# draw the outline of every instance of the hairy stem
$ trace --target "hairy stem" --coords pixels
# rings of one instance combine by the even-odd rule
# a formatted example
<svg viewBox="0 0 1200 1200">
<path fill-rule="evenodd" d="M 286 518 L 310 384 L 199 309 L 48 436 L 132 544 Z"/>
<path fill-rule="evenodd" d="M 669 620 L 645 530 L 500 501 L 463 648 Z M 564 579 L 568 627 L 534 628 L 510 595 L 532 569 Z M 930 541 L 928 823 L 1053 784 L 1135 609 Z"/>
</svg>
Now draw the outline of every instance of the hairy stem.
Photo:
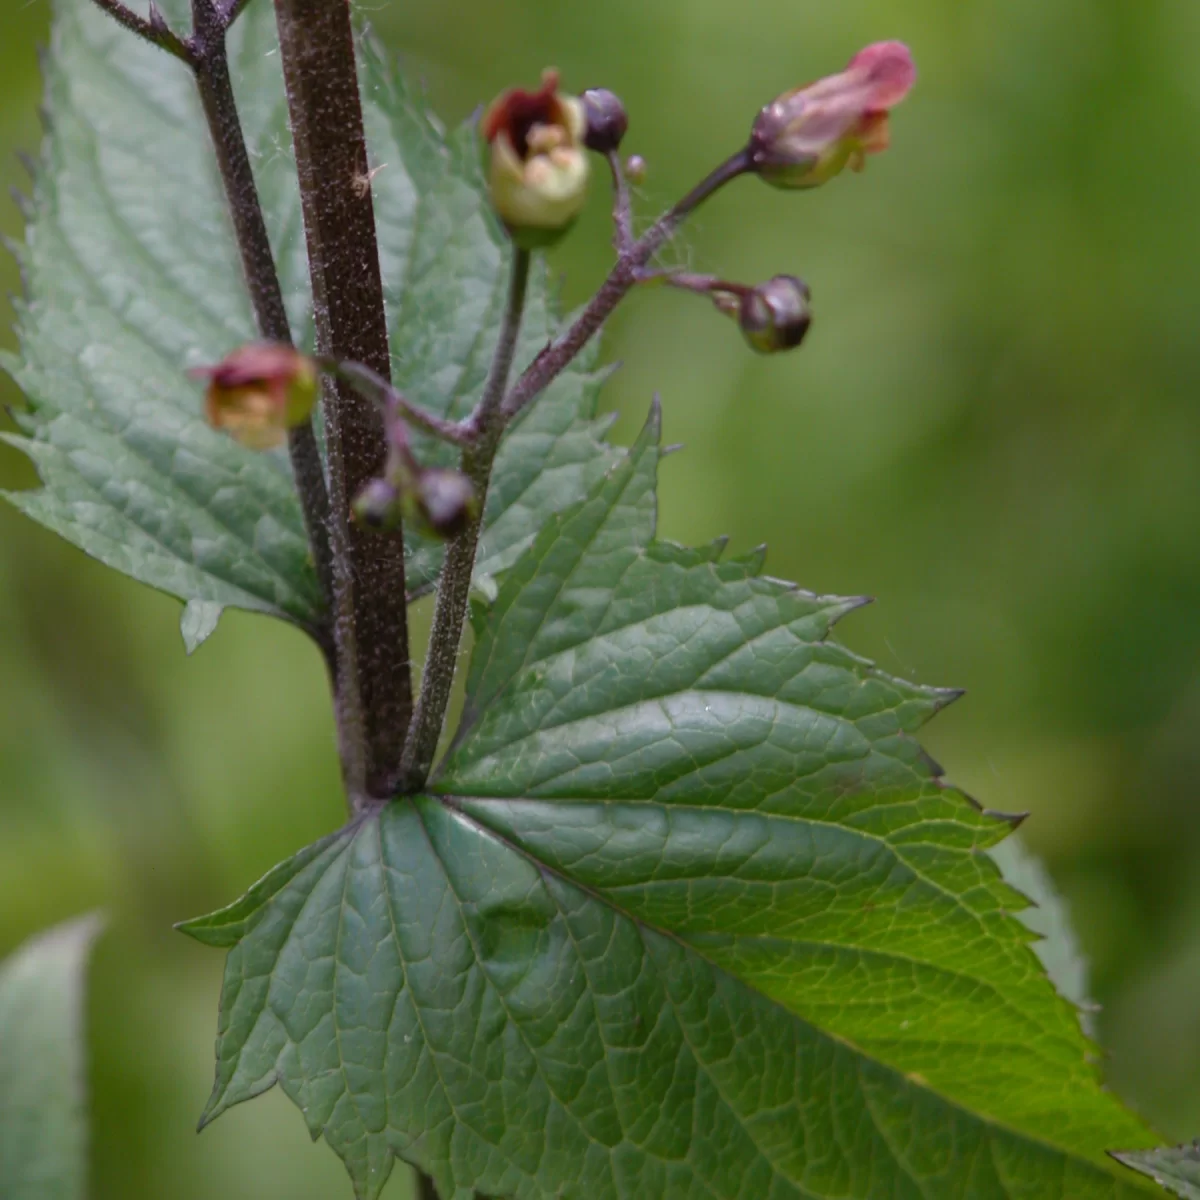
<svg viewBox="0 0 1200 1200">
<path fill-rule="evenodd" d="M 238 18 L 247 6 L 250 0 L 227 0 L 224 10 L 224 20 L 227 28 L 231 26 Z"/>
<path fill-rule="evenodd" d="M 386 416 L 390 404 L 410 424 L 437 438 L 459 446 L 467 445 L 472 439 L 472 433 L 467 423 L 448 419 L 427 411 L 412 403 L 387 380 L 363 364 L 355 362 L 340 363 L 330 360 L 320 362 L 322 369 L 358 388 L 381 405 Z"/>
<path fill-rule="evenodd" d="M 349 0 L 274 0 L 281 55 L 300 186 L 319 353 L 335 360 L 360 362 L 385 379 L 390 377 L 390 360 L 371 191 L 361 185 L 368 172 Z M 338 653 L 337 703 L 343 769 L 352 810 L 389 795 L 397 782 L 412 706 L 402 532 L 382 537 L 359 529 L 349 517 L 353 496 L 382 470 L 385 454 L 384 422 L 376 405 L 339 380 L 326 378 L 323 395 L 328 445 L 334 578 L 334 630 Z"/>
<path fill-rule="evenodd" d="M 289 344 L 293 343 L 278 276 L 239 117 L 229 71 L 225 33 L 236 12 L 217 13 L 208 0 L 195 0 L 193 11 L 194 34 L 191 45 L 195 78 L 217 159 L 258 329 L 266 340 Z M 329 604 L 332 594 L 332 561 L 329 530 L 329 500 L 319 451 L 311 420 L 289 431 L 288 445 L 308 536 L 324 598 Z M 319 630 L 318 639 L 331 657 L 332 643 L 328 630 Z"/>
<path fill-rule="evenodd" d="M 448 547 L 439 579 L 435 612 L 420 694 L 405 754 L 403 775 L 406 791 L 423 788 L 433 762 L 442 730 L 458 658 L 490 476 L 504 423 L 501 407 L 510 374 L 525 301 L 530 263 L 529 251 L 516 248 L 512 262 L 509 290 L 499 339 L 480 403 L 469 420 L 473 439 L 463 450 L 462 467 L 474 486 L 480 514 Z"/>
<path fill-rule="evenodd" d="M 634 243 L 631 200 L 629 188 L 621 158 L 618 152 L 614 150 L 608 152 L 607 156 L 612 177 L 613 189 L 613 216 L 614 228 L 613 245 L 618 255 L 626 254 Z"/>
<path fill-rule="evenodd" d="M 496 450 L 505 426 L 574 359 L 640 277 L 639 272 L 693 210 L 724 185 L 751 168 L 749 153 L 745 148 L 722 163 L 665 214 L 635 243 L 627 234 L 630 222 L 627 192 L 619 162 L 610 155 L 616 192 L 615 209 L 619 250 L 617 264 L 575 323 L 536 358 L 511 391 L 505 395 L 523 309 L 529 269 L 529 252 L 515 251 L 508 299 L 496 353 L 480 404 L 465 424 L 472 439 L 463 449 L 462 466 L 474 484 L 482 513 Z M 455 672 L 483 516 L 448 545 L 439 583 L 434 619 L 420 695 L 403 761 L 403 789 L 414 792 L 424 786 L 436 753 Z"/>
<path fill-rule="evenodd" d="M 135 13 L 118 0 L 92 0 L 98 7 L 124 27 L 149 42 L 186 62 L 192 62 L 191 51 L 186 42 L 168 29 L 163 22 L 144 19 Z"/>
<path fill-rule="evenodd" d="M 535 359 L 512 388 L 502 406 L 503 419 L 511 419 L 538 395 L 573 361 L 639 279 L 639 272 L 696 208 L 727 183 L 753 168 L 748 149 L 743 149 L 726 160 L 661 217 L 643 236 L 621 253 L 607 278 L 570 328 Z"/>
</svg>

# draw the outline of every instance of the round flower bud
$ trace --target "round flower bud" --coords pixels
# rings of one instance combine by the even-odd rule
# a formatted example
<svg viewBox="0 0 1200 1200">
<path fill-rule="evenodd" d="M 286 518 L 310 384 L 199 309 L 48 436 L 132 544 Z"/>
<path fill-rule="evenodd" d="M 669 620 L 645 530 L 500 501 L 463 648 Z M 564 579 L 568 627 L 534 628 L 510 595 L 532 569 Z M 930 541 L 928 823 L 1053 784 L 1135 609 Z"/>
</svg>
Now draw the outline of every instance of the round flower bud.
<svg viewBox="0 0 1200 1200">
<path fill-rule="evenodd" d="M 801 344 L 811 324 L 810 290 L 802 280 L 790 275 L 777 275 L 767 282 L 747 290 L 740 296 L 737 313 L 738 324 L 748 344 L 759 353 L 767 354 L 795 348 Z"/>
<path fill-rule="evenodd" d="M 308 420 L 318 395 L 318 371 L 313 361 L 290 346 L 276 343 L 257 343 L 238 348 L 215 366 L 191 369 L 189 376 L 209 381 L 205 397 L 206 418 L 212 426 L 224 429 L 245 446 L 258 450 L 272 449 L 284 441 L 287 430 Z"/>
<path fill-rule="evenodd" d="M 442 538 L 452 538 L 463 532 L 478 515 L 478 505 L 474 489 L 469 479 L 461 473 L 453 469 L 430 468 L 420 471 L 414 491 L 405 495 L 416 517 L 429 531 Z"/>
<path fill-rule="evenodd" d="M 588 148 L 599 153 L 606 154 L 617 150 L 628 128 L 628 119 L 626 111 L 619 97 L 609 89 L 591 88 L 581 94 L 585 123 L 584 141 Z"/>
<path fill-rule="evenodd" d="M 352 509 L 355 518 L 362 526 L 375 530 L 384 531 L 396 528 L 400 523 L 402 514 L 401 497 L 397 488 L 385 478 L 376 478 L 367 483 L 354 499 Z"/>
<path fill-rule="evenodd" d="M 558 72 L 545 71 L 541 89 L 532 93 L 513 88 L 497 99 L 485 114 L 482 128 L 489 145 L 488 185 L 493 206 L 518 246 L 528 249 L 549 245 L 558 240 L 574 222 L 586 200 L 589 166 L 584 148 L 585 120 L 582 102 L 578 98 L 558 94 Z"/>
</svg>

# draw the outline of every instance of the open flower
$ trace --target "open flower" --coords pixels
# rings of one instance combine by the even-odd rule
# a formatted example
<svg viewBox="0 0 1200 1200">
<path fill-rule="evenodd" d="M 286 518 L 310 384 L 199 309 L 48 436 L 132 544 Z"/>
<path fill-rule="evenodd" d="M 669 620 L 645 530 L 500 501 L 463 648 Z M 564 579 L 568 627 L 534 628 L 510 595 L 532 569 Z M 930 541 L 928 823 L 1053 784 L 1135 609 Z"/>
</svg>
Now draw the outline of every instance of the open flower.
<svg viewBox="0 0 1200 1200">
<path fill-rule="evenodd" d="M 915 81 L 915 69 L 910 51 L 905 44 L 893 41 L 871 44 L 854 56 L 844 71 L 784 94 L 761 110 L 752 130 L 750 149 L 755 169 L 767 182 L 782 188 L 805 188 L 821 185 L 848 166 L 857 171 L 865 166 L 866 155 L 887 149 L 889 140 L 888 111 L 903 100 Z"/>
<path fill-rule="evenodd" d="M 587 125 L 580 99 L 558 94 L 558 72 L 547 69 L 538 92 L 511 89 L 494 101 L 484 116 L 482 130 L 490 146 L 489 187 L 493 205 L 517 244 L 527 249 L 550 244 L 564 234 L 582 209 L 586 196 L 589 166 L 583 143 Z"/>
<path fill-rule="evenodd" d="M 191 377 L 209 381 L 205 399 L 207 421 L 213 426 L 224 429 L 243 445 L 256 450 L 272 449 L 284 441 L 287 429 L 302 424 L 310 415 L 318 393 L 317 367 L 309 358 L 289 346 L 275 343 L 255 343 L 237 349 L 215 366 L 195 368 L 188 372 Z"/>
</svg>

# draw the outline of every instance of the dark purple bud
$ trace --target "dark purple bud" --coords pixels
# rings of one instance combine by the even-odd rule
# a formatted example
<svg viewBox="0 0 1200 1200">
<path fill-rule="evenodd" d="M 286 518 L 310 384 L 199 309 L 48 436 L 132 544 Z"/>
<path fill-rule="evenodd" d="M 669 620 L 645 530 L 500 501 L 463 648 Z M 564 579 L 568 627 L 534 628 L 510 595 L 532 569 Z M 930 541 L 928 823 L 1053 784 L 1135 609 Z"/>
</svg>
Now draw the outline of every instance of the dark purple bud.
<svg viewBox="0 0 1200 1200">
<path fill-rule="evenodd" d="M 384 531 L 396 528 L 401 520 L 402 512 L 400 491 L 386 479 L 378 478 L 369 482 L 354 499 L 352 507 L 355 518 L 363 526 L 375 530 Z"/>
<path fill-rule="evenodd" d="M 422 471 L 417 479 L 414 492 L 407 496 L 416 515 L 431 532 L 442 538 L 452 538 L 463 532 L 478 515 L 478 505 L 474 489 L 468 478 L 460 472 L 451 469 L 429 468 Z"/>
<path fill-rule="evenodd" d="M 612 91 L 601 88 L 591 88 L 581 94 L 585 121 L 584 143 L 589 149 L 604 154 L 617 150 L 628 128 L 628 118 L 622 102 Z"/>
<path fill-rule="evenodd" d="M 810 290 L 802 280 L 790 275 L 777 275 L 767 282 L 745 290 L 740 296 L 736 315 L 740 329 L 749 345 L 759 353 L 768 354 L 795 348 L 801 344 L 811 324 Z"/>
</svg>

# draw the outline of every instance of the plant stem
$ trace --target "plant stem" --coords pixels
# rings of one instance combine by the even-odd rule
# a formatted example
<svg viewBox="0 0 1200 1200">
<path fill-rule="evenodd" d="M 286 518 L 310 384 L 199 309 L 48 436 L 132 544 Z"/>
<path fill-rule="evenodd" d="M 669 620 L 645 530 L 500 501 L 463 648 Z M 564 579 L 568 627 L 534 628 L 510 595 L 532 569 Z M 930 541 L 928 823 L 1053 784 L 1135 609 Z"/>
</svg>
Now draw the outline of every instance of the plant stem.
<svg viewBox="0 0 1200 1200">
<path fill-rule="evenodd" d="M 570 329 L 537 357 L 511 391 L 505 395 L 523 309 L 529 269 L 529 253 L 518 249 L 514 255 L 508 300 L 496 352 L 480 404 L 464 424 L 473 436 L 462 455 L 462 466 L 475 487 L 482 515 L 496 449 L 505 426 L 575 358 L 627 293 L 638 282 L 641 269 L 694 209 L 727 183 L 752 168 L 748 149 L 742 149 L 721 164 L 657 221 L 636 243 L 625 235 L 629 224 L 628 195 L 618 159 L 610 155 L 616 192 L 615 213 L 619 249 L 618 260 L 607 279 Z M 438 595 L 421 690 L 402 765 L 402 787 L 408 792 L 424 787 L 436 753 L 456 667 L 483 515 L 448 546 L 438 585 Z"/>
<path fill-rule="evenodd" d="M 607 278 L 570 328 L 557 340 L 539 354 L 513 387 L 503 403 L 502 412 L 505 420 L 511 419 L 548 386 L 575 358 L 639 279 L 639 271 L 670 238 L 690 213 L 727 183 L 753 168 L 748 149 L 743 148 L 720 165 L 669 210 L 639 239 L 621 253 Z"/>
<path fill-rule="evenodd" d="M 618 152 L 614 150 L 608 152 L 607 156 L 612 177 L 613 189 L 613 214 L 614 230 L 613 245 L 618 255 L 626 254 L 634 243 L 632 220 L 632 208 L 629 188 L 621 158 Z"/>
<path fill-rule="evenodd" d="M 248 5 L 249 0 L 228 0 L 224 12 L 224 19 L 226 28 L 231 27 Z"/>
<path fill-rule="evenodd" d="M 354 362 L 339 363 L 329 360 L 319 363 L 322 369 L 359 388 L 382 406 L 386 417 L 388 404 L 393 405 L 406 422 L 441 440 L 460 446 L 468 444 L 473 436 L 466 423 L 448 419 L 426 411 L 410 401 L 387 380 L 363 364 Z"/>
<path fill-rule="evenodd" d="M 195 78 L 217 159 L 258 329 L 266 340 L 289 344 L 293 343 L 280 284 L 241 125 L 229 71 L 225 33 L 235 13 L 218 14 L 207 0 L 195 0 L 193 7 L 194 34 L 190 45 Z M 329 530 L 329 502 L 321 459 L 311 420 L 288 431 L 289 451 L 320 586 L 327 605 L 332 597 L 332 564 Z M 328 657 L 332 655 L 332 641 L 327 629 L 317 632 Z"/>
<path fill-rule="evenodd" d="M 191 63 L 192 59 L 190 49 L 185 41 L 166 28 L 165 24 L 144 19 L 135 13 L 118 0 L 92 0 L 98 7 L 124 27 L 150 43 L 164 50 L 185 62 Z"/>
<path fill-rule="evenodd" d="M 274 0 L 281 53 L 301 194 L 319 353 L 328 358 L 360 361 L 383 378 L 390 378 L 390 360 L 371 191 L 360 184 L 368 172 L 349 0 Z M 349 518 L 353 496 L 382 469 L 385 455 L 384 423 L 377 407 L 344 383 L 326 377 L 323 392 L 328 445 L 334 578 L 334 630 L 338 653 L 337 703 L 343 770 L 352 811 L 389 794 L 398 780 L 405 736 L 412 714 L 403 535 L 379 536 L 359 529 Z"/>
<path fill-rule="evenodd" d="M 499 338 L 482 398 L 468 422 L 474 437 L 462 453 L 462 467 L 475 488 L 480 515 L 448 545 L 438 584 L 437 601 L 419 698 L 405 754 L 403 775 L 405 790 L 417 791 L 425 784 L 437 750 L 456 667 L 492 467 L 504 424 L 501 408 L 511 369 L 525 301 L 530 263 L 530 252 L 518 248 L 514 250 L 508 295 Z"/>
</svg>

